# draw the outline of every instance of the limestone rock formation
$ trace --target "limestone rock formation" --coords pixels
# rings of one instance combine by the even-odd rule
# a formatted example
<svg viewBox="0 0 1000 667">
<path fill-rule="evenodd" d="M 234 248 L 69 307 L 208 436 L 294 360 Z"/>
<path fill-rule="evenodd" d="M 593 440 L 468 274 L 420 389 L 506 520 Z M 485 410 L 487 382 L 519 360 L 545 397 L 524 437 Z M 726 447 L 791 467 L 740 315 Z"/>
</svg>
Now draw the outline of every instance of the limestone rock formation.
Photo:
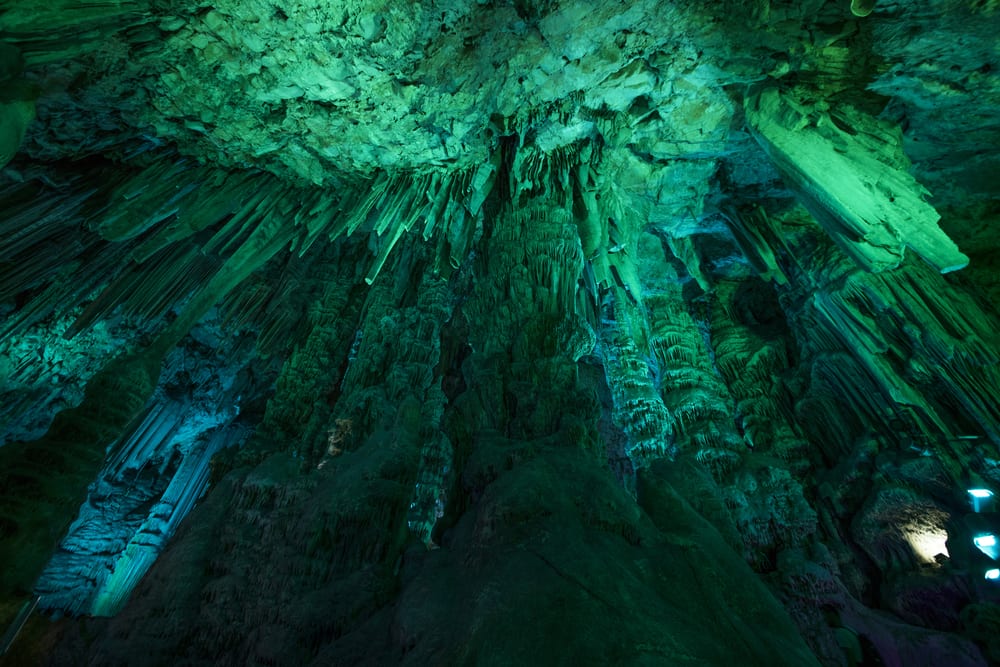
<svg viewBox="0 0 1000 667">
<path fill-rule="evenodd" d="M 1 664 L 204 665 L 988 665 L 1000 656 L 1000 311 L 1000 78 L 1000 6 L 975 0 L 538 1 L 228 0 L 11 0 L 0 8 L 0 589 Z"/>
</svg>

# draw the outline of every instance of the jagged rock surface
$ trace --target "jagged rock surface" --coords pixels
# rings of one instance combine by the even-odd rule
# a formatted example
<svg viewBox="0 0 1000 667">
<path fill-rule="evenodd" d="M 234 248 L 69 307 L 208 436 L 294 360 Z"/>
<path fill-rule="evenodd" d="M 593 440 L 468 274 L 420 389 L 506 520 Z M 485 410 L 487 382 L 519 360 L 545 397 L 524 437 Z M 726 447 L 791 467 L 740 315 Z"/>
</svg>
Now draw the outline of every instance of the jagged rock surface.
<svg viewBox="0 0 1000 667">
<path fill-rule="evenodd" d="M 1000 9 L 995 2 L 763 2 L 451 1 L 401 5 L 367 1 L 58 0 L 11 3 L 0 12 L 0 624 L 41 595 L 33 615 L 6 660 L 13 664 L 669 664 L 980 665 L 997 660 L 1000 590 L 982 574 L 994 561 L 971 540 L 1000 527 L 994 512 L 971 512 L 964 490 L 974 484 L 1000 490 L 1000 354 L 996 225 Z"/>
</svg>

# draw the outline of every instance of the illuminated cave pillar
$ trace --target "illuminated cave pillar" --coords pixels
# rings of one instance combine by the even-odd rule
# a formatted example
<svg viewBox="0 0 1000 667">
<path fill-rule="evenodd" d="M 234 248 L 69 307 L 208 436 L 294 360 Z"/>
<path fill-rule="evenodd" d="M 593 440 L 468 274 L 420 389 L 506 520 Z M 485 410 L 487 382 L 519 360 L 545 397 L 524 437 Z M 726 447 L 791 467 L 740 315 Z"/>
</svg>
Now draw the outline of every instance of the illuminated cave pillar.
<svg viewBox="0 0 1000 667">
<path fill-rule="evenodd" d="M 444 421 L 463 425 L 455 440 L 467 508 L 453 517 L 439 549 L 426 553 L 422 569 L 405 587 L 395 622 L 416 640 L 410 656 L 419 661 L 430 637 L 442 637 L 429 624 L 425 607 L 436 609 L 432 624 L 448 628 L 447 662 L 489 661 L 488 656 L 523 656 L 537 662 L 568 659 L 590 662 L 695 660 L 707 664 L 815 664 L 785 613 L 720 534 L 658 473 L 640 481 L 638 505 L 608 470 L 597 429 L 600 406 L 592 389 L 580 380 L 580 360 L 597 343 L 582 314 L 575 312 L 573 293 L 585 267 L 573 214 L 556 204 L 560 197 L 534 196 L 516 209 L 502 211 L 485 225 L 486 237 L 477 256 L 473 292 L 461 311 L 468 319 L 471 353 L 462 366 L 468 390 L 454 400 Z M 448 587 L 450 572 L 461 572 L 461 585 Z"/>
<path fill-rule="evenodd" d="M 76 514 L 82 501 L 86 498 L 87 488 L 102 467 L 107 446 L 141 410 L 152 393 L 159 373 L 159 361 L 139 356 L 115 362 L 94 376 L 87 386 L 84 400 L 81 406 L 59 412 L 45 436 L 33 442 L 10 444 L 0 449 L 0 514 L 5 534 L 0 542 L 0 561 L 8 565 L 0 576 L 0 593 L 23 595 L 30 591 L 58 541 Z"/>
<path fill-rule="evenodd" d="M 15 564 L 0 572 L 0 595 L 26 596 L 87 496 L 87 488 L 102 468 L 108 446 L 115 442 L 133 418 L 139 415 L 153 394 L 159 380 L 164 359 L 213 305 L 302 233 L 296 226 L 287 224 L 287 214 L 295 193 L 264 190 L 248 203 L 238 222 L 250 229 L 240 244 L 194 291 L 173 320 L 156 333 L 147 347 L 129 350 L 91 378 L 80 406 L 59 412 L 45 436 L 32 442 L 14 443 L 0 449 L 0 524 L 4 533 L 0 545 L 0 562 Z M 124 210 L 103 211 L 93 224 L 112 224 L 123 239 L 154 223 L 150 217 L 124 215 Z M 135 291 L 140 295 L 157 289 L 139 281 Z M 162 287 L 162 283 L 153 280 L 150 284 Z"/>
</svg>

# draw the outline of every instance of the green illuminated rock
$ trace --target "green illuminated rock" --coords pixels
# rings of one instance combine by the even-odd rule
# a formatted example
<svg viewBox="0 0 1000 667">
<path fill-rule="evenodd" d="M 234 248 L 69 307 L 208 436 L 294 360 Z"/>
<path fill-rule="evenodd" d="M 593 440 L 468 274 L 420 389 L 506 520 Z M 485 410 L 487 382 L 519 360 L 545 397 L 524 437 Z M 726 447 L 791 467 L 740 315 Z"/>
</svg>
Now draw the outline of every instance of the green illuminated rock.
<svg viewBox="0 0 1000 667">
<path fill-rule="evenodd" d="M 928 193 L 906 172 L 908 164 L 901 152 L 901 137 L 888 135 L 884 126 L 850 108 L 815 113 L 769 87 L 747 100 L 748 119 L 761 143 L 790 187 L 799 193 L 806 207 L 839 245 L 865 269 L 878 271 L 899 266 L 907 247 L 943 273 L 964 268 L 969 261 L 937 225 L 940 216 L 924 199 Z"/>
<path fill-rule="evenodd" d="M 379 0 L 54 1 L 43 5 L 15 0 L 0 15 L 0 625 L 39 602 L 6 657 L 10 664 L 527 665 L 983 665 L 993 658 L 991 557 L 971 541 L 1000 529 L 987 498 L 974 513 L 965 493 L 970 484 L 1000 492 L 1000 299 L 997 9 L 994 2 L 723 1 L 718 3 L 595 0 L 390 3 Z"/>
</svg>

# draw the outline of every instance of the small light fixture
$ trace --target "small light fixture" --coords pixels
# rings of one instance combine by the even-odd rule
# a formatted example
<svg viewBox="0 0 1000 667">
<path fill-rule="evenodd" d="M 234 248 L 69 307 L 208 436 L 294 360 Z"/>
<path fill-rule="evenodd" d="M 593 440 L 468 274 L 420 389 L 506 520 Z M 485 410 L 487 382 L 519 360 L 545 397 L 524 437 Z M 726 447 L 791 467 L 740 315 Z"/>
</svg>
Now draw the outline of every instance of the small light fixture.
<svg viewBox="0 0 1000 667">
<path fill-rule="evenodd" d="M 974 542 L 977 547 L 991 547 L 996 546 L 997 542 L 996 537 L 992 534 L 986 534 L 974 537 Z"/>
<path fill-rule="evenodd" d="M 998 541 L 996 535 L 987 533 L 978 535 L 973 538 L 974 545 L 984 554 L 995 560 L 1000 556 L 1000 549 L 998 549 Z"/>
<path fill-rule="evenodd" d="M 985 580 L 996 580 L 1000 579 L 1000 569 L 996 568 L 993 568 L 985 571 Z"/>
<path fill-rule="evenodd" d="M 973 511 L 977 513 L 981 511 L 983 505 L 987 503 L 994 495 L 994 494 L 991 490 L 983 488 L 973 488 L 967 490 L 972 500 Z"/>
</svg>

